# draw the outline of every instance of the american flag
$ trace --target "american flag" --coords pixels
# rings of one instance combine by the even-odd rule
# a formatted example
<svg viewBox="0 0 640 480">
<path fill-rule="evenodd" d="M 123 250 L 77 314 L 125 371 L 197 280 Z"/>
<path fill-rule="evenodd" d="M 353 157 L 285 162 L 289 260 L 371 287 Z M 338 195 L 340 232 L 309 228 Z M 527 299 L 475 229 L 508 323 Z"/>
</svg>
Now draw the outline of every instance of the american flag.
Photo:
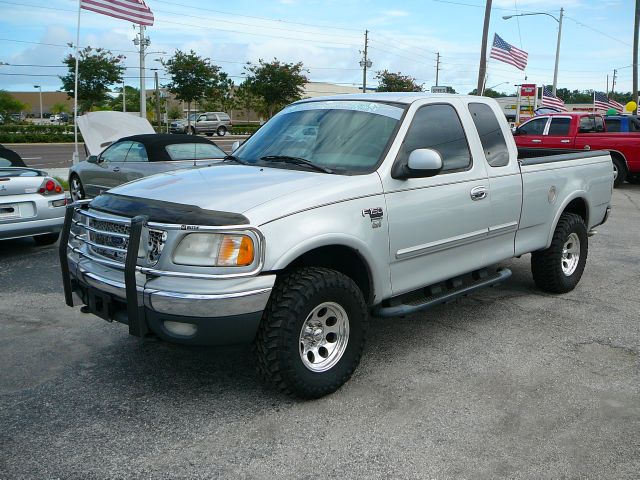
<svg viewBox="0 0 640 480">
<path fill-rule="evenodd" d="M 614 109 L 619 113 L 622 113 L 624 108 L 622 105 L 614 100 L 610 100 L 605 93 L 599 92 L 594 92 L 594 109 L 599 109 L 603 110 Z"/>
<path fill-rule="evenodd" d="M 154 15 L 150 9 L 143 0 L 80 0 L 80 4 L 81 8 L 102 14 L 121 19 L 134 23 L 147 26 L 152 26 L 154 22 Z"/>
<path fill-rule="evenodd" d="M 542 98 L 541 102 L 542 106 L 551 107 L 555 108 L 561 111 L 568 111 L 563 100 L 557 97 L 553 94 L 551 89 L 547 86 L 543 85 L 542 94 Z"/>
<path fill-rule="evenodd" d="M 525 70 L 527 63 L 528 53 L 509 44 L 496 34 L 494 34 L 494 40 L 490 55 L 491 58 L 510 64 L 521 70 Z"/>
</svg>

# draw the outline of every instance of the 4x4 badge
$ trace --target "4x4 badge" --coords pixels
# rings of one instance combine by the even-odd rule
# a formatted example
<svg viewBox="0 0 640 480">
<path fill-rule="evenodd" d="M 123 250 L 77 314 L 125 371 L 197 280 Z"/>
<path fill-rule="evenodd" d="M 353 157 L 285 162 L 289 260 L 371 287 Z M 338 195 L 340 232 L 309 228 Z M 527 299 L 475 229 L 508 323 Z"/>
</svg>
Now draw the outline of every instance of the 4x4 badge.
<svg viewBox="0 0 640 480">
<path fill-rule="evenodd" d="M 370 217 L 372 228 L 379 228 L 381 225 L 381 221 L 383 217 L 383 209 L 380 207 L 371 208 L 362 210 L 362 216 L 364 217 L 368 215 Z"/>
</svg>

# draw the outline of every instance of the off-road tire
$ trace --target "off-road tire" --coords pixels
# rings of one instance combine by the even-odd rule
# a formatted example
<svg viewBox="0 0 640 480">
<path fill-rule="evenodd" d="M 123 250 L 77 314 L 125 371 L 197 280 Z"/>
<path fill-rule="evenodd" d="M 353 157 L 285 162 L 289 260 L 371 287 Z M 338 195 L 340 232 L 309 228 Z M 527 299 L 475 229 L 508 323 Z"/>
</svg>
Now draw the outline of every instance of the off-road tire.
<svg viewBox="0 0 640 480">
<path fill-rule="evenodd" d="M 58 233 L 49 233 L 51 234 L 46 234 L 34 236 L 33 238 L 37 245 L 40 246 L 44 246 L 54 244 L 58 239 L 60 234 Z"/>
<path fill-rule="evenodd" d="M 587 228 L 582 218 L 577 214 L 565 212 L 561 216 L 554 232 L 551 244 L 547 249 L 533 252 L 531 258 L 531 269 L 536 286 L 545 291 L 553 293 L 565 293 L 573 290 L 578 283 L 583 273 L 586 263 L 588 252 L 588 241 Z M 578 261 L 574 271 L 568 275 L 563 271 L 562 263 L 563 259 L 563 248 L 572 233 L 576 234 L 580 244 Z"/>
<path fill-rule="evenodd" d="M 321 397 L 334 392 L 349 379 L 359 363 L 363 350 L 368 323 L 368 310 L 361 291 L 352 279 L 339 272 L 324 268 L 311 267 L 303 268 L 284 274 L 278 279 L 264 312 L 255 342 L 258 370 L 262 378 L 280 390 L 290 395 L 308 399 Z M 348 316 L 349 330 L 348 342 L 344 352 L 336 364 L 325 372 L 314 372 L 307 368 L 302 361 L 300 351 L 300 333 L 308 315 L 323 302 L 334 302 L 342 307 Z"/>
<path fill-rule="evenodd" d="M 619 156 L 615 155 L 616 156 L 612 156 L 612 161 L 614 166 L 614 170 L 618 172 L 614 180 L 614 188 L 618 187 L 626 180 L 627 174 L 627 170 L 625 162 Z"/>
<path fill-rule="evenodd" d="M 217 128 L 216 132 L 218 136 L 225 136 L 227 132 L 227 131 L 226 127 L 222 126 L 221 126 Z"/>
</svg>

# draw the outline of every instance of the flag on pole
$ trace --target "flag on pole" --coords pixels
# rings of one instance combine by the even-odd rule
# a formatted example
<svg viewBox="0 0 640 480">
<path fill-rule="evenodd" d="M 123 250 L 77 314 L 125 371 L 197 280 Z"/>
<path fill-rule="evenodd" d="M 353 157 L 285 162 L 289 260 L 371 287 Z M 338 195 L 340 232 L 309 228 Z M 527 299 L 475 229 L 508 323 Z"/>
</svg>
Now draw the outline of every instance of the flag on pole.
<svg viewBox="0 0 640 480">
<path fill-rule="evenodd" d="M 541 105 L 545 107 L 550 107 L 555 108 L 561 111 L 568 111 L 563 100 L 557 97 L 553 94 L 551 89 L 547 86 L 543 85 L 542 94 Z"/>
<path fill-rule="evenodd" d="M 594 101 L 593 99 L 594 106 L 594 110 L 604 110 L 615 109 L 618 113 L 622 113 L 624 109 L 623 105 L 622 105 L 614 100 L 609 99 L 605 93 L 601 92 L 594 92 Z"/>
<path fill-rule="evenodd" d="M 496 34 L 494 34 L 494 40 L 490 54 L 490 58 L 492 58 L 514 66 L 521 70 L 525 70 L 527 63 L 528 53 L 509 44 Z"/>
<path fill-rule="evenodd" d="M 128 21 L 132 23 L 148 26 L 152 26 L 154 22 L 154 15 L 150 9 L 143 0 L 80 0 L 80 8 Z"/>
</svg>

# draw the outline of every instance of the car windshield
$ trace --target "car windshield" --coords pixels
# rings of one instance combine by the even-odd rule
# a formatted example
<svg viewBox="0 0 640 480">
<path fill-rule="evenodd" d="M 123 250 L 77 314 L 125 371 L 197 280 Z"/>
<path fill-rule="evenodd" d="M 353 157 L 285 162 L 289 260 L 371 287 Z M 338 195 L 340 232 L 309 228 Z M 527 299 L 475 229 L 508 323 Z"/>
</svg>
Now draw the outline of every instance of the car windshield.
<svg viewBox="0 0 640 480">
<path fill-rule="evenodd" d="M 310 102 L 292 105 L 282 111 L 261 128 L 235 152 L 234 156 L 245 162 L 263 165 L 273 164 L 283 168 L 309 168 L 301 162 L 284 162 L 292 157 L 305 160 L 335 173 L 352 174 L 369 173 L 376 167 L 382 156 L 404 111 L 401 107 L 385 103 L 366 101 L 348 101 L 330 101 Z"/>
</svg>

